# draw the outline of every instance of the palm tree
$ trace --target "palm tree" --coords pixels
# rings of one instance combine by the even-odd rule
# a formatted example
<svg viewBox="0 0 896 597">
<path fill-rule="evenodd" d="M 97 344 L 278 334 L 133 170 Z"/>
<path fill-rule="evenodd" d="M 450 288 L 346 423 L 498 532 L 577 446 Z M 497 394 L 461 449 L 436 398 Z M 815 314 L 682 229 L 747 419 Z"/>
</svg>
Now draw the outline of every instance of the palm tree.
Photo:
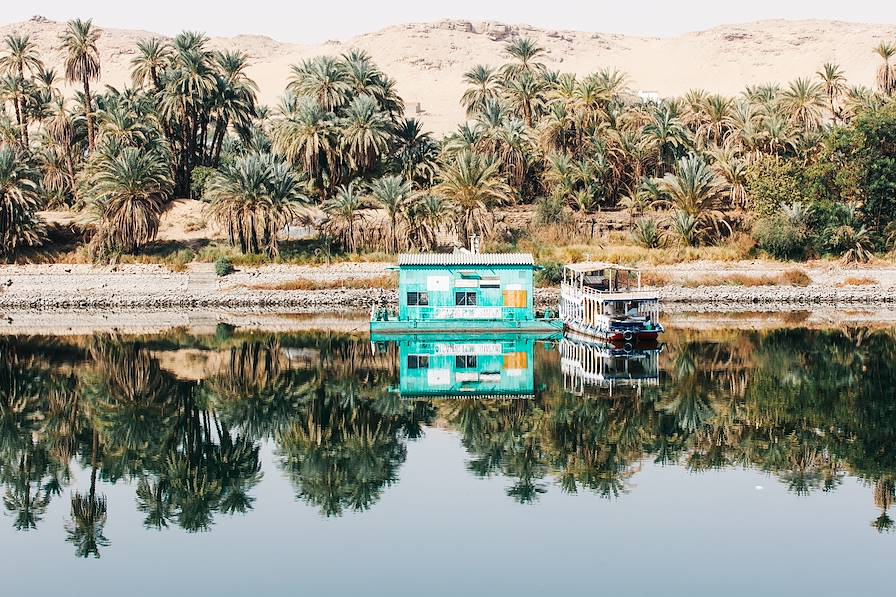
<svg viewBox="0 0 896 597">
<path fill-rule="evenodd" d="M 24 149 L 29 147 L 27 112 L 25 108 L 24 87 L 26 69 L 31 76 L 42 71 L 43 67 L 35 46 L 28 35 L 14 34 L 7 35 L 4 39 L 5 51 L 0 58 L 0 72 L 13 78 L 16 83 L 16 91 L 13 100 L 18 125 L 21 131 L 21 142 Z"/>
<path fill-rule="evenodd" d="M 880 92 L 888 97 L 893 95 L 896 90 L 896 65 L 891 65 L 890 61 L 896 54 L 896 45 L 884 42 L 882 42 L 874 48 L 874 51 L 883 61 L 877 72 L 877 85 Z"/>
<path fill-rule="evenodd" d="M 699 143 L 708 144 L 722 145 L 731 129 L 731 125 L 733 106 L 733 100 L 719 95 L 711 95 L 704 100 L 702 120 L 697 129 L 696 138 Z"/>
<path fill-rule="evenodd" d="M 409 210 L 408 220 L 410 229 L 409 236 L 417 241 L 419 248 L 424 251 L 431 251 L 438 243 L 438 234 L 451 223 L 455 215 L 453 206 L 441 196 L 430 193 L 425 193 L 418 197 Z"/>
<path fill-rule="evenodd" d="M 529 72 L 524 72 L 518 76 L 511 79 L 503 86 L 503 93 L 508 105 L 530 128 L 533 124 L 534 118 L 541 108 L 544 88 L 543 83 Z"/>
<path fill-rule="evenodd" d="M 305 62 L 298 66 L 291 66 L 292 75 L 286 90 L 313 97 L 326 112 L 335 112 L 345 104 L 349 98 L 351 87 L 350 79 L 340 61 L 335 58 L 322 56 Z"/>
<path fill-rule="evenodd" d="M 0 145 L 0 256 L 7 258 L 14 255 L 21 247 L 34 246 L 40 243 L 44 235 L 44 225 L 36 214 L 41 206 L 37 171 L 31 166 L 27 157 L 6 145 Z"/>
<path fill-rule="evenodd" d="M 679 160 L 675 173 L 667 174 L 658 184 L 660 190 L 677 213 L 690 218 L 699 228 L 699 233 L 704 236 L 709 236 L 711 231 L 717 238 L 721 226 L 731 229 L 716 206 L 724 193 L 724 186 L 717 176 L 701 157 L 692 154 Z"/>
<path fill-rule="evenodd" d="M 390 139 L 390 121 L 387 115 L 379 110 L 379 106 L 375 100 L 368 96 L 361 95 L 354 98 L 348 106 L 344 117 L 341 121 L 341 129 L 343 140 L 342 145 L 351 166 L 358 173 L 364 173 L 374 165 L 387 150 Z"/>
<path fill-rule="evenodd" d="M 546 51 L 533 40 L 525 37 L 520 37 L 512 40 L 505 45 L 505 53 L 515 61 L 504 66 L 503 71 L 505 78 L 510 79 L 515 78 L 525 73 L 531 75 L 538 75 L 544 72 L 545 68 L 543 64 L 536 60 L 545 55 Z"/>
<path fill-rule="evenodd" d="M 291 106 L 289 96 L 281 107 L 282 118 L 275 123 L 273 131 L 273 149 L 290 163 L 301 168 L 312 180 L 319 191 L 324 191 L 325 178 L 333 178 L 330 174 L 336 167 L 338 152 L 336 130 L 332 117 L 319 103 L 316 99 L 309 97 L 300 98 Z"/>
<path fill-rule="evenodd" d="M 277 231 L 298 216 L 299 203 L 306 200 L 300 190 L 299 181 L 287 165 L 269 155 L 251 154 L 237 159 L 234 163 L 224 166 L 209 181 L 206 193 L 211 200 L 210 212 L 212 217 L 227 227 L 230 244 L 238 245 L 243 253 L 260 253 L 263 249 L 270 257 L 278 254 Z"/>
<path fill-rule="evenodd" d="M 248 53 L 235 51 L 225 51 L 216 55 L 216 61 L 219 72 L 217 79 L 217 89 L 214 95 L 213 108 L 215 123 L 215 129 L 205 162 L 213 167 L 218 167 L 224 140 L 229 127 L 233 126 L 244 134 L 250 129 L 252 120 L 256 114 L 256 94 L 259 87 L 245 74 L 249 64 Z"/>
<path fill-rule="evenodd" d="M 131 62 L 131 82 L 136 87 L 151 85 L 157 92 L 162 90 L 162 73 L 170 63 L 173 54 L 173 50 L 169 43 L 158 38 L 142 39 L 137 42 L 137 50 L 138 54 Z"/>
<path fill-rule="evenodd" d="M 390 225 L 389 234 L 389 250 L 396 253 L 399 249 L 398 233 L 399 219 L 406 210 L 412 194 L 412 184 L 399 176 L 390 175 L 374 180 L 370 186 L 371 193 L 374 200 L 379 207 L 386 210 Z"/>
<path fill-rule="evenodd" d="M 832 118 L 835 122 L 842 119 L 842 109 L 839 105 L 840 99 L 847 91 L 847 80 L 845 75 L 839 65 L 832 63 L 825 63 L 822 68 L 817 74 L 820 77 L 824 91 L 828 98 L 828 103 Z"/>
<path fill-rule="evenodd" d="M 481 65 L 477 65 L 464 74 L 464 81 L 468 86 L 461 98 L 461 103 L 465 108 L 467 116 L 469 117 L 478 112 L 487 101 L 496 99 L 498 94 L 497 87 L 498 79 L 494 69 L 492 67 Z"/>
<path fill-rule="evenodd" d="M 115 155 L 98 155 L 98 161 L 90 181 L 94 207 L 100 218 L 100 228 L 93 243 L 94 256 L 101 256 L 110 250 L 120 250 L 127 253 L 132 253 L 153 240 L 157 234 L 160 218 L 173 186 L 167 161 L 158 153 L 127 147 Z"/>
<path fill-rule="evenodd" d="M 370 206 L 356 181 L 352 180 L 347 184 L 339 187 L 334 197 L 324 202 L 322 208 L 332 221 L 341 231 L 344 245 L 347 251 L 354 252 L 358 247 L 356 235 L 356 227 L 359 221 L 363 221 L 365 217 L 362 211 L 370 207 Z"/>
<path fill-rule="evenodd" d="M 643 134 L 656 145 L 657 153 L 656 171 L 658 177 L 664 172 L 675 150 L 687 146 L 689 139 L 689 134 L 683 123 L 675 114 L 671 106 L 664 103 L 654 114 L 652 120 L 643 128 Z"/>
<path fill-rule="evenodd" d="M 99 79 L 101 68 L 99 52 L 96 43 L 99 38 L 101 31 L 93 25 L 92 20 L 83 21 L 78 18 L 67 23 L 66 30 L 61 37 L 62 50 L 65 54 L 65 75 L 68 84 L 81 83 L 83 88 L 83 104 L 87 125 L 88 147 L 91 152 L 94 148 L 94 121 L 90 83 Z"/>
<path fill-rule="evenodd" d="M 783 93 L 781 99 L 781 106 L 790 116 L 791 121 L 808 131 L 817 129 L 820 125 L 822 111 L 825 107 L 824 96 L 821 85 L 806 78 L 797 78 Z"/>
<path fill-rule="evenodd" d="M 430 133 L 423 130 L 420 122 L 412 117 L 401 120 L 393 129 L 394 157 L 398 171 L 407 180 L 430 187 L 434 178 L 439 146 Z"/>
<path fill-rule="evenodd" d="M 500 174 L 500 164 L 491 157 L 483 156 L 464 149 L 441 167 L 439 173 L 439 184 L 434 188 L 434 192 L 442 196 L 456 206 L 459 211 L 459 231 L 468 237 L 474 234 L 482 234 L 490 227 L 485 217 L 495 206 L 513 202 L 512 190 Z"/>
</svg>

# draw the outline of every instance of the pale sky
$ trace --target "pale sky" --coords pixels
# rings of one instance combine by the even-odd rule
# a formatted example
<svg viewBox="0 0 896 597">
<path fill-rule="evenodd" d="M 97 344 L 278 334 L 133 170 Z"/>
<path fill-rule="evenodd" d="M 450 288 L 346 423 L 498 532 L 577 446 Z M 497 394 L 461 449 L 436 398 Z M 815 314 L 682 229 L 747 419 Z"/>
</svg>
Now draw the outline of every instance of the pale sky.
<svg viewBox="0 0 896 597">
<path fill-rule="evenodd" d="M 831 19 L 896 25 L 896 3 L 892 0 L 750 0 L 746 1 L 704 0 L 621 0 L 607 1 L 541 0 L 346 0 L 335 2 L 288 0 L 199 1 L 195 0 L 104 1 L 93 0 L 33 0 L 29 2 L 7 2 L 0 10 L 0 24 L 24 20 L 36 14 L 55 20 L 93 17 L 97 24 L 108 27 L 142 29 L 169 35 L 185 29 L 202 31 L 214 36 L 227 36 L 241 33 L 267 35 L 283 42 L 317 43 L 330 39 L 343 39 L 398 23 L 454 18 L 474 21 L 487 20 L 527 24 L 541 28 L 568 29 L 654 36 L 670 36 L 720 25 L 765 19 Z"/>
</svg>

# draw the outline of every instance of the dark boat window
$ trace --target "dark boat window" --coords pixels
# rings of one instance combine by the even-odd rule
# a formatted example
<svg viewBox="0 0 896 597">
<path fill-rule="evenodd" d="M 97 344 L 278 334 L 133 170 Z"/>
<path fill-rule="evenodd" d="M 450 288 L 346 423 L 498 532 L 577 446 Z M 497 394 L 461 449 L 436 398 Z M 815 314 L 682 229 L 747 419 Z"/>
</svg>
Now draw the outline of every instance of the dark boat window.
<svg viewBox="0 0 896 597">
<path fill-rule="evenodd" d="M 455 304 L 458 306 L 476 306 L 477 302 L 476 292 L 455 292 Z"/>
<path fill-rule="evenodd" d="M 428 306 L 428 292 L 407 292 L 407 306 Z"/>
<path fill-rule="evenodd" d="M 456 355 L 456 363 L 455 365 L 456 369 L 473 369 L 477 367 L 477 355 Z"/>
<path fill-rule="evenodd" d="M 429 364 L 429 355 L 409 355 L 408 358 L 408 364 L 407 362 L 408 369 L 423 369 L 428 368 Z"/>
</svg>

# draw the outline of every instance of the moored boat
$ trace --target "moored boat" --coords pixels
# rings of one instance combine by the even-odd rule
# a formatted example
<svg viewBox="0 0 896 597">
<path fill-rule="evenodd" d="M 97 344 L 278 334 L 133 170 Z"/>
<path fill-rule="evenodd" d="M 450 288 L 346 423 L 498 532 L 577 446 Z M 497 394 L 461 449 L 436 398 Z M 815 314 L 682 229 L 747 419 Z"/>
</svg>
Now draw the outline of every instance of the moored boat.
<svg viewBox="0 0 896 597">
<path fill-rule="evenodd" d="M 560 316 L 566 329 L 603 340 L 618 345 L 634 345 L 655 342 L 664 329 L 657 320 L 659 313 L 659 299 L 657 295 L 643 290 L 641 284 L 641 273 L 637 270 L 608 263 L 578 263 L 565 266 L 561 285 Z"/>
</svg>

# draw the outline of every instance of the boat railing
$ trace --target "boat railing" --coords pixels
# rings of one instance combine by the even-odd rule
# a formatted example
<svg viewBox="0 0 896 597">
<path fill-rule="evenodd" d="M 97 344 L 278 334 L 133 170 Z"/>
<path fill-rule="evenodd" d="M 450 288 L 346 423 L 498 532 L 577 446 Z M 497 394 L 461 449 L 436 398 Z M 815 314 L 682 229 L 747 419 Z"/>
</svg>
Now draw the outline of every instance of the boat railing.
<svg viewBox="0 0 896 597">
<path fill-rule="evenodd" d="M 599 290 L 589 287 L 578 286 L 571 284 L 561 284 L 561 295 L 566 298 L 572 300 L 580 300 L 587 297 L 604 301 L 611 300 L 640 300 L 645 301 L 654 300 L 658 300 L 656 294 L 646 290 L 641 289 L 621 290 Z"/>
</svg>

